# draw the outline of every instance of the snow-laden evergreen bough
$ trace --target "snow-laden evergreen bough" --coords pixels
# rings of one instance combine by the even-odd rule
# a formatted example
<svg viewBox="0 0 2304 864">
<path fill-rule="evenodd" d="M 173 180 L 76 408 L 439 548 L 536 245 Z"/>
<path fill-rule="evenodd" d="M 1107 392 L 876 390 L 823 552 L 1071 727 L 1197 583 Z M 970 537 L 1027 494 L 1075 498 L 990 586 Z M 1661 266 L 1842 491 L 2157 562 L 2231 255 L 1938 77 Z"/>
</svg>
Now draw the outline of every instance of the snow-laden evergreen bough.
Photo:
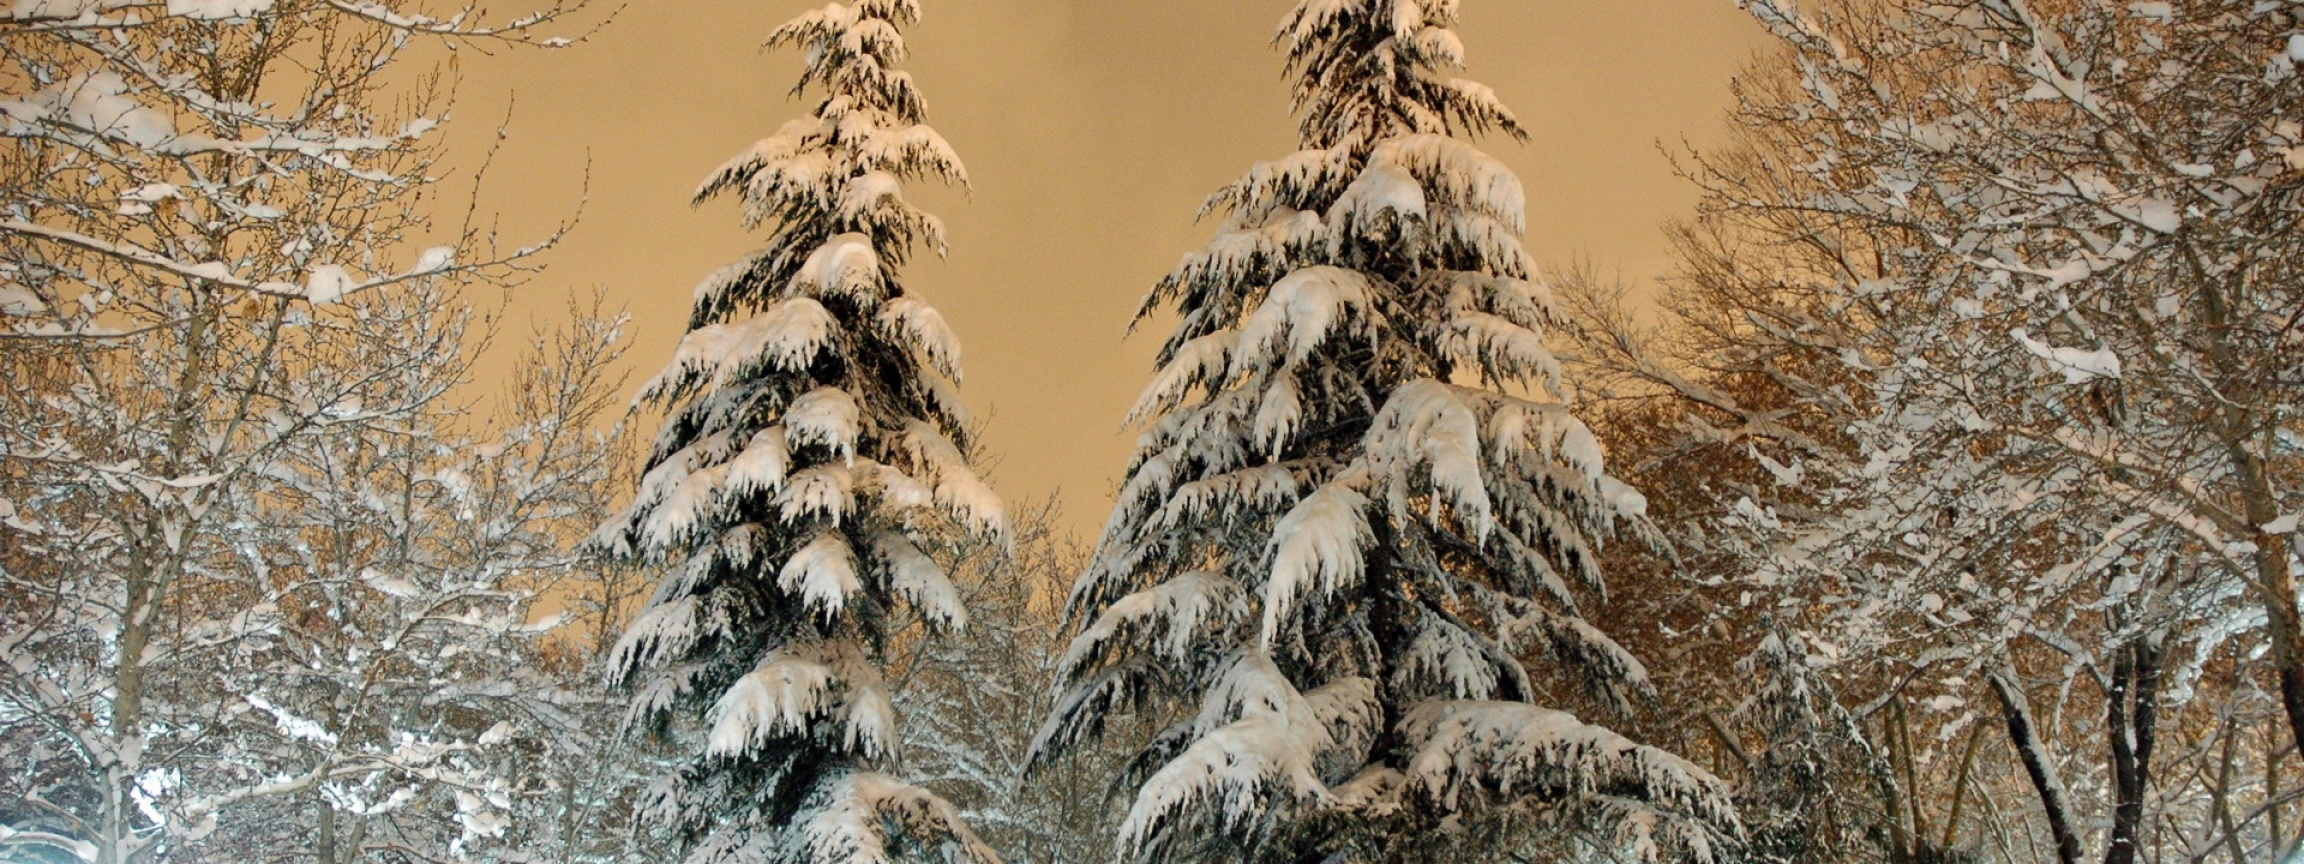
<svg viewBox="0 0 2304 864">
<path fill-rule="evenodd" d="M 1136 793 L 1118 842 L 1137 861 L 1224 854 L 1256 860 L 1388 860 L 1486 818 L 1529 814 L 1595 830 L 1584 837 L 1645 855 L 1709 858 L 1719 839 L 1738 830 L 1722 783 L 1698 766 L 1555 708 L 1582 699 L 1620 714 L 1653 697 L 1640 663 L 1579 614 L 1579 601 L 1602 592 L 1594 554 L 1603 537 L 1644 526 L 1645 499 L 1606 474 L 1598 441 L 1559 398 L 1568 392 L 1543 336 L 1551 301 L 1522 245 L 1524 198 L 1517 177 L 1460 137 L 1518 125 L 1485 86 L 1446 76 L 1463 61 L 1452 0 L 1305 0 L 1282 21 L 1304 150 L 1255 168 L 1208 203 L 1227 216 L 1217 236 L 1154 288 L 1141 315 L 1172 305 L 1180 320 L 1132 420 L 1148 425 L 1097 553 L 1070 598 L 1079 631 L 1059 671 L 1061 692 L 1035 750 L 1051 759 L 1098 735 L 1110 717 L 1127 712 L 1172 712 L 1184 718 L 1148 744 L 1124 782 Z"/>
<path fill-rule="evenodd" d="M 642 393 L 670 411 L 633 504 L 598 537 L 624 556 L 667 566 L 668 574 L 614 651 L 613 665 L 635 693 L 634 720 L 661 731 L 689 728 L 697 749 L 691 761 L 651 791 L 653 811 L 681 837 L 691 862 L 996 861 L 949 804 L 927 791 L 871 769 L 893 756 L 896 716 L 877 661 L 904 613 L 950 628 L 965 622 L 957 593 L 924 548 L 931 533 L 952 524 L 985 537 L 1003 532 L 1001 504 L 968 466 L 964 412 L 954 395 L 960 349 L 938 312 L 902 288 L 896 273 L 917 243 L 943 249 L 941 223 L 904 200 L 900 184 L 913 178 L 965 183 L 964 169 L 945 141 L 923 122 L 922 102 L 908 74 L 893 68 L 906 52 L 899 29 L 919 18 L 912 0 L 864 0 L 808 11 L 773 32 L 768 44 L 802 48 L 806 66 L 798 87 L 824 91 L 814 113 L 789 123 L 713 173 L 696 198 L 737 197 L 748 226 L 772 225 L 765 248 L 706 278 L 697 288 L 691 328 L 669 366 Z"/>
</svg>

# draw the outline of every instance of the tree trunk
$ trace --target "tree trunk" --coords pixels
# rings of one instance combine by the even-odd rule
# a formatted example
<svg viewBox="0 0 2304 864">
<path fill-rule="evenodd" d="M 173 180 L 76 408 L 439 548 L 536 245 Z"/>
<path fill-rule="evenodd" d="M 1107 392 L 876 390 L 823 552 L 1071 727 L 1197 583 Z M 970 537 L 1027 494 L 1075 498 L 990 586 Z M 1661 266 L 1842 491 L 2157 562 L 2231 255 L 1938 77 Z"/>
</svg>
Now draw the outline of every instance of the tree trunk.
<svg viewBox="0 0 2304 864">
<path fill-rule="evenodd" d="M 2224 723 L 2221 761 L 2216 781 L 2210 788 L 2212 808 L 2223 834 L 2223 843 L 2234 864 L 2247 864 L 2245 853 L 2240 842 L 2240 829 L 2230 807 L 2230 792 L 2232 788 L 2239 731 L 2239 724 L 2228 718 Z"/>
<path fill-rule="evenodd" d="M 318 864 L 336 864 L 338 857 L 336 848 L 337 834 L 336 815 L 334 809 L 322 795 L 316 803 L 318 826 L 316 846 L 316 856 Z"/>
<path fill-rule="evenodd" d="M 2265 761 L 2264 772 L 2264 800 L 2269 803 L 2265 810 L 2270 842 L 2269 847 L 2275 854 L 2286 846 L 2280 802 L 2282 790 L 2281 780 L 2282 776 L 2281 764 L 2288 750 L 2277 746 L 2273 739 L 2277 737 L 2277 732 L 2268 729 L 2265 736 L 2265 746 L 2270 755 Z"/>
<path fill-rule="evenodd" d="M 161 617 L 165 584 L 151 564 L 141 563 L 128 574 L 112 688 L 113 692 L 107 725 L 109 752 L 101 754 L 102 764 L 95 766 L 103 777 L 104 800 L 99 855 L 108 864 L 128 864 L 143 859 L 145 848 L 136 835 L 138 811 L 132 793 L 143 772 L 142 761 L 144 740 L 145 654 Z"/>
<path fill-rule="evenodd" d="M 1986 724 L 1978 722 L 1969 734 L 1958 771 L 1955 776 L 1952 803 L 1939 848 L 1948 852 L 1954 848 L 1965 805 L 1967 792 L 1976 754 L 1980 746 Z"/>
<path fill-rule="evenodd" d="M 2048 821 L 2060 864 L 2077 864 L 2083 856 L 2081 842 L 2074 829 L 2063 788 L 2037 734 L 2026 699 L 2011 670 L 2004 670 L 1991 675 L 1991 682 L 2000 702 L 2010 739 L 2040 799 Z"/>
<path fill-rule="evenodd" d="M 183 545 L 189 542 L 189 526 L 177 526 L 172 536 L 169 509 L 156 505 L 138 521 L 133 506 L 118 518 L 135 526 L 143 533 L 130 544 L 134 559 L 126 576 L 108 729 L 114 751 L 107 755 L 105 821 L 100 853 L 110 864 L 127 864 L 144 859 L 152 847 L 135 836 L 138 812 L 131 795 L 143 772 L 147 652 L 162 623 L 172 577 L 181 563 Z M 204 416 L 198 411 L 212 359 L 208 335 L 215 309 L 202 302 L 202 311 L 191 318 L 185 341 L 184 368 L 170 401 L 170 418 L 163 470 L 169 475 L 181 474 L 186 466 L 189 446 Z"/>
<path fill-rule="evenodd" d="M 2156 718 L 2156 702 L 2159 679 L 2159 650 L 2141 637 L 2117 652 L 2108 699 L 2107 735 L 2109 739 L 2115 798 L 2110 838 L 2105 859 L 2106 864 L 2135 864 L 2139 856 L 2138 843 L 2145 812 Z"/>
<path fill-rule="evenodd" d="M 2233 304 L 2226 291 L 2245 295 L 2244 286 L 2228 286 L 2208 275 L 2196 252 L 2188 251 L 2187 260 L 2199 279 L 2203 309 L 2212 333 L 2208 347 L 2223 405 L 2212 417 L 2211 430 L 2225 453 L 2254 545 L 2254 585 L 2267 614 L 2267 626 L 2273 662 L 2292 742 L 2304 753 L 2304 651 L 2294 575 L 2288 566 L 2290 537 L 2262 529 L 2281 517 L 2280 500 L 2266 466 L 2267 426 L 2261 414 L 2268 383 L 2253 375 L 2241 348 L 2224 335 L 2235 329 Z"/>
<path fill-rule="evenodd" d="M 2266 607 L 2271 646 L 2283 707 L 2293 743 L 2304 751 L 2304 643 L 2299 640 L 2300 621 L 2296 601 L 2296 584 L 2288 566 L 2288 536 L 2266 532 L 2258 535 L 2256 558 L 2257 574 Z M 2259 512 L 2251 512 L 2251 518 L 2257 517 Z"/>
<path fill-rule="evenodd" d="M 1911 851 L 1916 856 L 1924 854 L 1929 832 L 1921 806 L 1915 749 L 1912 742 L 1907 704 L 1900 694 L 1891 704 L 1893 725 L 1891 733 L 1905 794 L 1905 809 L 1900 815 L 1905 823 L 1905 829 L 1911 839 Z"/>
</svg>

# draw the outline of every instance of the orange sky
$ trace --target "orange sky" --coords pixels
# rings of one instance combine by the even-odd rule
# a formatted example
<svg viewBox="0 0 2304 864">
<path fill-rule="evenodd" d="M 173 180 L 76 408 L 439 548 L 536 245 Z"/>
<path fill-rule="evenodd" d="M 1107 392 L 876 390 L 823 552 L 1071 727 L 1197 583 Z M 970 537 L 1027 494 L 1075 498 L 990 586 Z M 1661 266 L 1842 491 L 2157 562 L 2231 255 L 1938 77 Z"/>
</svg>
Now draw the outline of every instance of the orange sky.
<svg viewBox="0 0 2304 864">
<path fill-rule="evenodd" d="M 1013 502 L 1061 494 L 1070 525 L 1088 535 L 1099 529 L 1134 436 L 1116 426 L 1148 377 L 1160 334 L 1122 335 L 1142 292 L 1209 231 L 1192 220 L 1201 199 L 1253 163 L 1294 149 L 1279 60 L 1267 40 L 1290 0 L 924 0 L 926 19 L 911 32 L 912 70 L 926 93 L 933 123 L 959 150 L 974 180 L 969 194 L 915 188 L 911 196 L 948 223 L 951 258 L 922 257 L 907 275 L 948 317 L 966 345 L 966 395 L 986 429 L 995 485 Z M 510 135 L 487 181 L 481 208 L 499 212 L 508 242 L 527 242 L 573 211 L 590 162 L 590 200 L 577 231 L 547 259 L 549 270 L 514 296 L 508 337 L 560 314 L 568 293 L 600 286 L 635 318 L 635 382 L 654 372 L 680 337 L 692 285 L 704 274 L 754 247 L 727 203 L 691 210 L 688 194 L 712 168 L 807 107 L 785 95 L 799 63 L 789 52 L 761 53 L 758 43 L 778 22 L 816 3 L 799 0 L 637 0 L 589 43 L 556 52 L 518 51 L 467 63 L 450 144 L 461 159 L 479 151 L 515 94 Z M 1553 268 L 1581 259 L 1641 280 L 1665 269 L 1662 222 L 1688 211 L 1695 197 L 1657 147 L 1717 140 L 1732 73 L 1752 54 L 1762 34 L 1726 0 L 1468 0 L 1462 27 L 1474 78 L 1493 86 L 1533 133 L 1527 145 L 1498 137 L 1483 145 L 1517 170 L 1531 193 L 1529 248 Z"/>
</svg>

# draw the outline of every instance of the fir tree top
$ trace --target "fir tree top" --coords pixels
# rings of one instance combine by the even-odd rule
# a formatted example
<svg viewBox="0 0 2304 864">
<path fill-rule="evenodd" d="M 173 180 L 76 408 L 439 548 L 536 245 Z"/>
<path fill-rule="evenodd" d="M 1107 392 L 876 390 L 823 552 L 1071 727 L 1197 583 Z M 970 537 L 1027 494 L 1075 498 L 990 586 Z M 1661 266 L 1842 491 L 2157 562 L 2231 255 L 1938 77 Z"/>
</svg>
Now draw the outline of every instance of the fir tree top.
<svg viewBox="0 0 2304 864">
<path fill-rule="evenodd" d="M 1458 17 L 1458 0 L 1330 0 L 1299 4 L 1283 21 L 1275 41 L 1285 48 L 1293 78 L 1292 96 L 1304 148 L 1356 148 L 1401 135 L 1501 130 L 1525 137 L 1515 118 L 1488 87 L 1469 80 L 1443 76 L 1464 66 L 1464 48 L 1453 29 Z"/>
</svg>

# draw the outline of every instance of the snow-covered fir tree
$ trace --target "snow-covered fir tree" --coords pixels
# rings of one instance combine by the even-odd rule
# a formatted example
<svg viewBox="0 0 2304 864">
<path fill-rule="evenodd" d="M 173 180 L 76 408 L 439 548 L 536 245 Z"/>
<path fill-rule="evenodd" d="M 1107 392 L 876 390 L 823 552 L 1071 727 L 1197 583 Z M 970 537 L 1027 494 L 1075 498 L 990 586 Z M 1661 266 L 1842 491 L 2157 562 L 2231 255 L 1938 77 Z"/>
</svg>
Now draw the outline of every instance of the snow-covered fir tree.
<svg viewBox="0 0 2304 864">
<path fill-rule="evenodd" d="M 945 524 L 987 536 L 1002 533 L 1002 505 L 968 465 L 966 419 L 952 388 L 959 375 L 957 342 L 938 312 L 902 287 L 897 272 L 918 244 L 943 250 L 942 225 L 902 197 L 906 179 L 965 182 L 964 169 L 947 143 L 924 122 L 923 102 L 909 75 L 895 68 L 906 52 L 900 31 L 921 14 L 914 0 L 865 0 L 808 11 L 773 32 L 768 44 L 801 48 L 806 65 L 797 89 L 821 88 L 816 108 L 731 160 L 704 182 L 696 198 L 737 197 L 747 226 L 770 225 L 766 247 L 707 277 L 696 290 L 691 327 L 670 365 L 642 394 L 670 411 L 634 501 L 598 538 L 632 559 L 666 564 L 669 574 L 615 649 L 612 664 L 634 690 L 633 717 L 646 728 L 691 742 L 694 757 L 652 789 L 652 812 L 678 834 L 692 863 L 923 860 L 990 862 L 997 859 L 943 799 L 880 771 L 898 744 L 895 710 L 880 665 L 889 639 L 909 614 L 946 628 L 965 622 L 957 593 L 922 545 Z"/>
<path fill-rule="evenodd" d="M 1226 216 L 1218 235 L 1153 289 L 1141 314 L 1172 306 L 1180 319 L 1133 419 L 1148 424 L 1100 546 L 1069 601 L 1079 630 L 1058 672 L 1064 687 L 1036 746 L 1049 759 L 1091 740 L 1118 714 L 1153 713 L 1181 718 L 1148 744 L 1122 782 L 1136 792 L 1118 842 L 1133 860 L 1396 860 L 1443 842 L 1462 849 L 1496 819 L 1532 816 L 1604 847 L 1705 858 L 1736 825 L 1723 784 L 1698 766 L 1571 715 L 1578 703 L 1619 715 L 1654 697 L 1640 663 L 1578 612 L 1603 590 L 1594 552 L 1605 537 L 1642 529 L 1645 499 L 1606 474 L 1594 434 L 1571 413 L 1559 365 L 1544 344 L 1551 299 L 1521 243 L 1525 197 L 1516 176 L 1464 139 L 1489 130 L 1520 134 L 1514 118 L 1484 85 L 1449 77 L 1463 62 L 1454 0 L 1304 0 L 1281 23 L 1304 150 L 1251 170 L 1207 205 Z"/>
</svg>

